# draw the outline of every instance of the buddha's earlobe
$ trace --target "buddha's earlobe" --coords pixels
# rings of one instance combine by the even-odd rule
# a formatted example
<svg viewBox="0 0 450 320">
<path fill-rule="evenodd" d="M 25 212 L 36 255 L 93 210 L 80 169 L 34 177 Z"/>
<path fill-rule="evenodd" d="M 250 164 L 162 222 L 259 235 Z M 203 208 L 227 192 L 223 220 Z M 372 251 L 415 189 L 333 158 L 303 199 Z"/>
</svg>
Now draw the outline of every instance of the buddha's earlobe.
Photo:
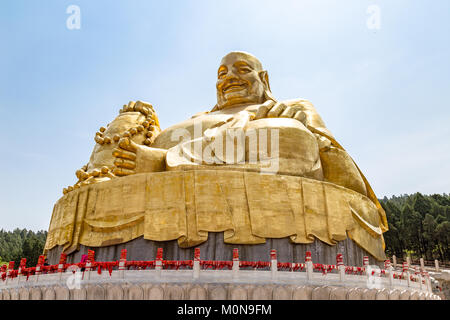
<svg viewBox="0 0 450 320">
<path fill-rule="evenodd" d="M 270 90 L 268 89 L 267 88 L 264 92 L 264 97 L 266 101 L 269 100 L 271 100 L 277 102 L 277 101 L 274 97 Z"/>
<path fill-rule="evenodd" d="M 271 92 L 269 81 L 268 72 L 264 70 L 259 72 L 259 76 L 261 80 L 264 84 L 265 85 L 267 90 Z"/>
<path fill-rule="evenodd" d="M 276 100 L 271 92 L 268 75 L 268 72 L 264 70 L 259 72 L 259 76 L 261 80 L 264 84 L 265 88 L 264 92 L 264 96 L 265 100 L 271 100 L 276 101 Z"/>
</svg>

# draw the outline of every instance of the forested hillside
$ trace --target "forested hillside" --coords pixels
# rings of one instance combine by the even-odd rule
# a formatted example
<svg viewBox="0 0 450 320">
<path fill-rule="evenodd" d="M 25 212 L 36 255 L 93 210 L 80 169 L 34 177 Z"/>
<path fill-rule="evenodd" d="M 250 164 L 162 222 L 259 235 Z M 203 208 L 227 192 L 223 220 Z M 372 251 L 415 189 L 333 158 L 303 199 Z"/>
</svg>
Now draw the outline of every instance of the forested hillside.
<svg viewBox="0 0 450 320">
<path fill-rule="evenodd" d="M 389 257 L 394 254 L 399 257 L 405 256 L 408 251 L 413 259 L 423 257 L 427 260 L 432 260 L 437 259 L 441 261 L 450 261 L 450 252 L 449 248 L 450 240 L 450 195 L 444 194 L 443 195 L 435 194 L 428 196 L 417 193 L 412 195 L 404 195 L 396 197 L 380 199 L 381 204 L 385 210 L 387 215 L 389 227 L 389 231 L 384 234 L 386 245 L 386 253 Z"/>
<path fill-rule="evenodd" d="M 21 258 L 27 258 L 27 266 L 35 266 L 37 263 L 39 255 L 42 254 L 47 235 L 47 231 L 42 231 L 34 232 L 30 230 L 17 228 L 13 231 L 8 231 L 0 230 L 0 262 L 4 262 L 15 261 L 16 268 L 18 267 Z"/>
</svg>

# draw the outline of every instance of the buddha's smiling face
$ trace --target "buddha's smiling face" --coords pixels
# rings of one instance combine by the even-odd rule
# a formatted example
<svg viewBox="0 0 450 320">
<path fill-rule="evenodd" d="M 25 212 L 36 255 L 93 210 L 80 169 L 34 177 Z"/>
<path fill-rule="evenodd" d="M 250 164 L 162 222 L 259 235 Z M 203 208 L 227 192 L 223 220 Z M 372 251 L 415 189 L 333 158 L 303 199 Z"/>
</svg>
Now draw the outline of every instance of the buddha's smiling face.
<svg viewBox="0 0 450 320">
<path fill-rule="evenodd" d="M 238 52 L 232 52 L 224 57 L 218 70 L 218 77 L 216 85 L 217 91 L 217 102 L 219 109 L 234 107 L 239 105 L 256 104 L 265 102 L 264 93 L 267 87 L 265 81 L 266 72 L 262 70 L 261 63 L 255 58 L 249 54 Z"/>
</svg>

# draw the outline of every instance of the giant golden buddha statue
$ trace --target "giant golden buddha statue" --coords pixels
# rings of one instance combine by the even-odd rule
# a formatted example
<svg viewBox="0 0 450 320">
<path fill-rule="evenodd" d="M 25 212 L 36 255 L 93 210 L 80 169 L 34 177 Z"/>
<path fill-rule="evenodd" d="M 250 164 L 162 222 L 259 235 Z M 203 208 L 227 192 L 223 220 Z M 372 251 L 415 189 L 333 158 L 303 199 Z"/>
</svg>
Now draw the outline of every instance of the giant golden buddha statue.
<svg viewBox="0 0 450 320">
<path fill-rule="evenodd" d="M 360 265 L 363 255 L 369 255 L 372 263 L 385 259 L 383 233 L 388 230 L 386 216 L 367 180 L 346 151 L 334 138 L 311 103 L 303 99 L 278 101 L 271 92 L 268 75 L 257 58 L 245 52 L 231 52 L 222 59 L 217 74 L 217 104 L 209 111 L 195 115 L 190 119 L 163 130 L 151 104 L 140 101 L 128 103 L 108 126 L 100 128 L 95 137 L 96 144 L 88 164 L 76 172 L 78 180 L 75 185 L 64 189 L 64 194 L 54 207 L 45 250 L 53 263 L 64 250 L 74 262 L 89 248 L 95 248 L 98 259 L 105 260 L 117 259 L 121 248 L 127 248 L 130 259 L 153 259 L 157 247 L 164 247 L 167 259 L 192 259 L 194 246 L 202 248 L 202 259 L 231 260 L 231 248 L 238 247 L 244 260 L 267 260 L 268 249 L 278 249 L 279 261 L 302 261 L 305 251 L 312 251 L 314 262 L 333 263 L 337 252 L 343 253 L 346 263 Z"/>
</svg>

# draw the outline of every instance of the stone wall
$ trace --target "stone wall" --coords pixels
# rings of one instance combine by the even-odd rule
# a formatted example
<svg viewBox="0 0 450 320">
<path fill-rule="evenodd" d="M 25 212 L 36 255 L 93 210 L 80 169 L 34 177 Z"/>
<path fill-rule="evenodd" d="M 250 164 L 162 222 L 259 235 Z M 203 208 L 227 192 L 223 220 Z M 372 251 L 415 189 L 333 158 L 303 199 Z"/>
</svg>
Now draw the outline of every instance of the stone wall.
<svg viewBox="0 0 450 320">
<path fill-rule="evenodd" d="M 432 300 L 441 298 L 432 292 L 428 280 L 423 284 L 406 280 L 377 277 L 375 281 L 371 281 L 369 274 L 364 275 L 314 272 L 310 267 L 305 271 L 280 271 L 275 268 L 267 271 L 241 270 L 200 270 L 194 266 L 194 270 L 167 270 L 163 269 L 145 270 L 115 270 L 108 272 L 87 271 L 83 273 L 78 270 L 66 272 L 34 275 L 29 277 L 21 276 L 0 281 L 0 299 L 7 300 L 135 300 L 143 299 L 186 300 L 196 299 L 209 300 L 318 300 Z"/>
<path fill-rule="evenodd" d="M 64 286 L 57 285 L 53 286 L 23 287 L 0 290 L 0 300 L 429 300 L 438 299 L 436 295 L 429 293 L 411 290 L 354 288 L 331 286 L 304 286 L 273 284 L 258 285 L 250 284 L 204 284 L 182 283 L 165 283 L 157 284 L 124 282 L 126 283 L 95 284 L 82 286 L 81 288 L 71 290 Z"/>
</svg>

